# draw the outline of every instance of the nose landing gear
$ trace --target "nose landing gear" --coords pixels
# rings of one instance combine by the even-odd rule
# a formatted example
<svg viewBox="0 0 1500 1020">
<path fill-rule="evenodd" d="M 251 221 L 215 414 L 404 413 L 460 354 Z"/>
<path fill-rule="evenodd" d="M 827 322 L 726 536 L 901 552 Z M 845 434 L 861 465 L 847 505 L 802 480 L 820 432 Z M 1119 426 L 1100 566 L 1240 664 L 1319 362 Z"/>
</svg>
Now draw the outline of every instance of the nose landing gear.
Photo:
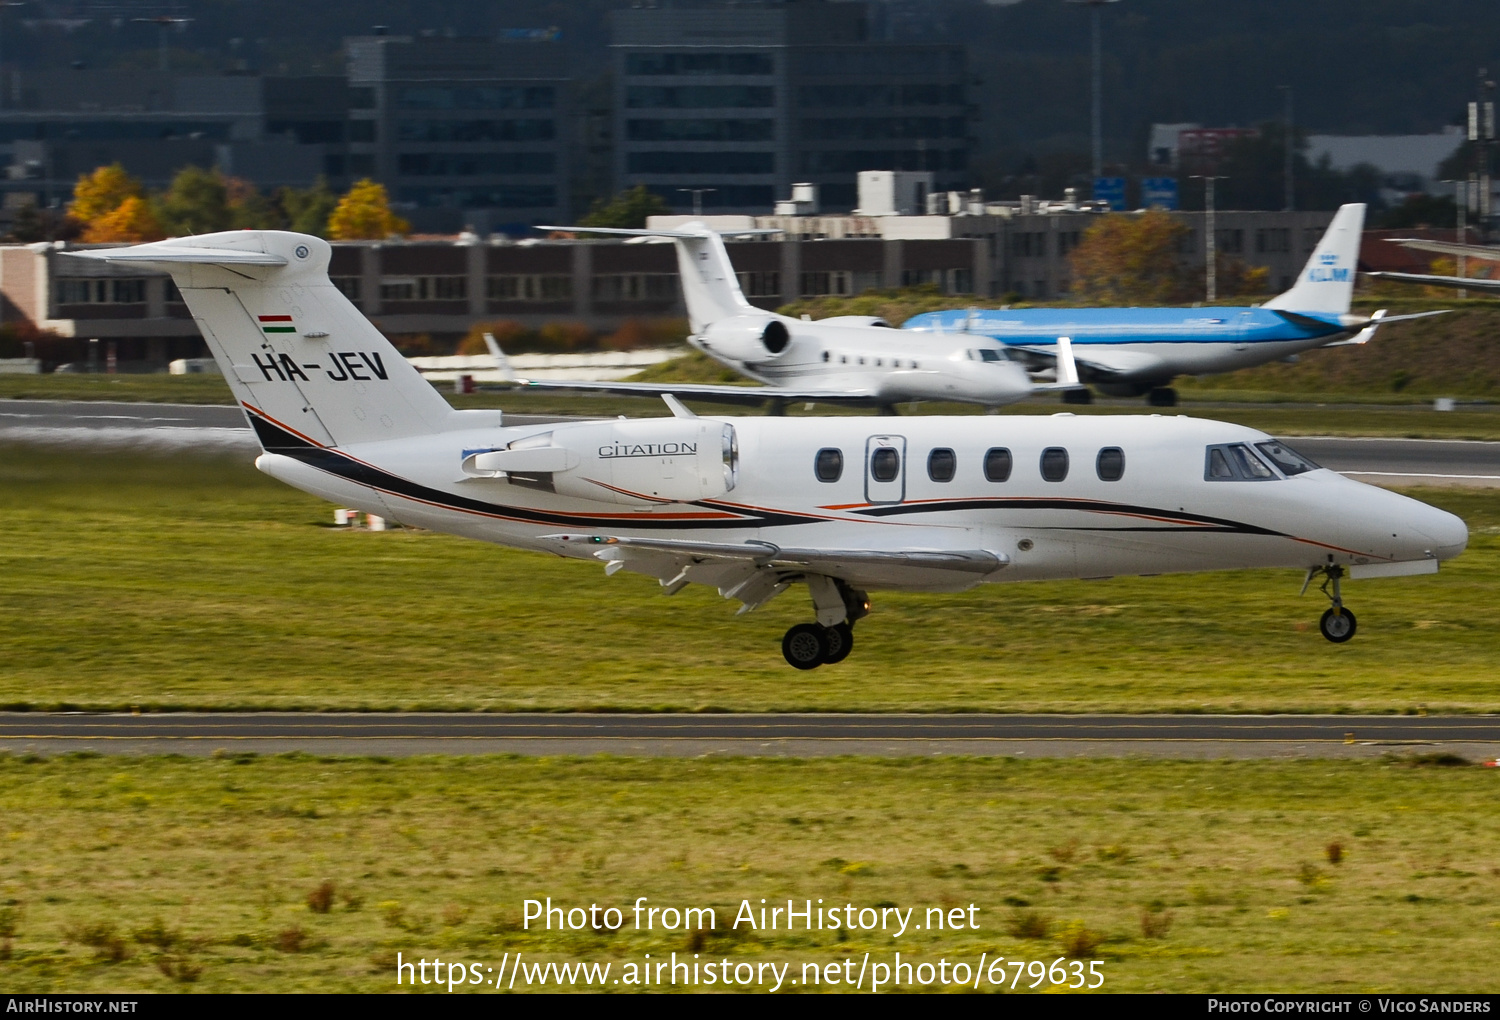
<svg viewBox="0 0 1500 1020">
<path fill-rule="evenodd" d="M 854 641 L 853 623 L 869 613 L 869 602 L 866 594 L 850 587 L 841 581 L 822 577 L 808 580 L 814 592 L 814 602 L 819 611 L 820 622 L 799 624 L 790 628 L 783 637 L 782 650 L 786 661 L 796 669 L 811 670 L 821 665 L 841 662 L 851 653 Z M 825 603 L 832 592 L 836 592 L 838 601 L 842 603 L 843 619 L 826 627 L 822 621 L 833 613 Z"/>
<path fill-rule="evenodd" d="M 1320 632 L 1329 642 L 1344 643 L 1353 637 L 1357 628 L 1357 620 L 1354 614 L 1343 606 L 1341 594 L 1341 580 L 1344 574 L 1343 568 L 1337 564 L 1310 568 L 1303 586 L 1304 593 L 1314 577 L 1319 573 L 1326 575 L 1320 589 L 1330 600 L 1331 606 L 1321 617 L 1319 623 Z"/>
</svg>

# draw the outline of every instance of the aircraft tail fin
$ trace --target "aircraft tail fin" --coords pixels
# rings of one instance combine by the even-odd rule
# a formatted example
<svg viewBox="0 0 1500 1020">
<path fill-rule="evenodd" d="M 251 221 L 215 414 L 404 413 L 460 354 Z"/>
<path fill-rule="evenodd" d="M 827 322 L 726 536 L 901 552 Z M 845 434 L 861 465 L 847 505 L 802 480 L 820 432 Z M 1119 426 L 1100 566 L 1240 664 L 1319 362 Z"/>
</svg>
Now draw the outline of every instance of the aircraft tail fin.
<svg viewBox="0 0 1500 1020">
<path fill-rule="evenodd" d="M 1355 203 L 1341 206 L 1291 289 L 1266 302 L 1263 307 L 1293 311 L 1343 314 L 1349 311 L 1356 274 L 1366 208 L 1364 204 Z"/>
<path fill-rule="evenodd" d="M 332 247 L 317 237 L 281 231 L 247 230 L 210 234 L 118 248 L 68 253 L 111 262 L 144 265 L 170 273 L 238 402 L 244 407 L 264 447 L 268 450 L 290 446 L 339 446 L 441 432 L 453 412 L 447 402 L 330 281 L 327 272 Z"/>
<path fill-rule="evenodd" d="M 598 233 L 629 236 L 670 238 L 675 242 L 681 281 L 691 329 L 695 333 L 701 333 L 710 323 L 743 314 L 754 314 L 760 312 L 745 299 L 721 236 L 726 233 L 735 236 L 780 233 L 777 229 L 752 229 L 717 231 L 698 221 L 691 221 L 674 230 L 541 226 L 535 229 Z"/>
</svg>

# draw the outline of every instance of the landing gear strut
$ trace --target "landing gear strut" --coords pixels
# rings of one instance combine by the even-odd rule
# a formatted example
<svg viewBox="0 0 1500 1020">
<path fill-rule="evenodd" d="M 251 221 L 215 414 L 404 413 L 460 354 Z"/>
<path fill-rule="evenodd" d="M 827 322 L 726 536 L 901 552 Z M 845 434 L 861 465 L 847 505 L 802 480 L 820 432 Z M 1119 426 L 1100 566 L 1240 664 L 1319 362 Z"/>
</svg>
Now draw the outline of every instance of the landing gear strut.
<svg viewBox="0 0 1500 1020">
<path fill-rule="evenodd" d="M 1147 395 L 1147 402 L 1149 406 L 1158 407 L 1172 407 L 1177 405 L 1178 399 L 1177 391 L 1171 387 L 1154 387 Z"/>
<path fill-rule="evenodd" d="M 833 664 L 843 661 L 851 652 L 854 644 L 853 623 L 869 613 L 868 595 L 838 580 L 821 576 L 807 577 L 820 622 L 794 625 L 785 633 L 782 643 L 783 654 L 789 665 L 802 670 L 810 670 L 824 664 Z"/>
<path fill-rule="evenodd" d="M 1345 569 L 1336 565 L 1311 568 L 1303 587 L 1304 592 L 1316 574 L 1321 572 L 1326 576 L 1319 589 L 1330 599 L 1331 607 L 1320 617 L 1319 630 L 1329 642 L 1345 643 L 1356 634 L 1357 622 L 1355 615 L 1344 607 L 1341 594 L 1341 581 Z"/>
</svg>

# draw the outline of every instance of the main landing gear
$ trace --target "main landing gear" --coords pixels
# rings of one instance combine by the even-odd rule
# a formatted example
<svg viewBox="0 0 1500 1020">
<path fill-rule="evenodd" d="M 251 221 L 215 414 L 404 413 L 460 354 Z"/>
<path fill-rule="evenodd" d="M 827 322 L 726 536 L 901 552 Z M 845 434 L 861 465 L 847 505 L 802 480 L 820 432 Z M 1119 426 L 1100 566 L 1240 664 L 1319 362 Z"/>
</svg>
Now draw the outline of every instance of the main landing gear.
<svg viewBox="0 0 1500 1020">
<path fill-rule="evenodd" d="M 1345 643 L 1356 634 L 1357 622 L 1356 616 L 1343 605 L 1341 594 L 1341 580 L 1344 574 L 1343 567 L 1335 565 L 1310 568 L 1303 589 L 1304 593 L 1317 573 L 1325 574 L 1325 578 L 1319 589 L 1330 599 L 1331 607 L 1320 617 L 1319 630 L 1329 642 Z"/>
<path fill-rule="evenodd" d="M 865 593 L 852 588 L 841 581 L 821 576 L 807 577 L 819 622 L 798 624 L 788 630 L 782 639 L 782 651 L 787 662 L 797 669 L 810 670 L 822 665 L 840 663 L 851 653 L 854 644 L 853 623 L 869 613 L 869 602 Z"/>
</svg>

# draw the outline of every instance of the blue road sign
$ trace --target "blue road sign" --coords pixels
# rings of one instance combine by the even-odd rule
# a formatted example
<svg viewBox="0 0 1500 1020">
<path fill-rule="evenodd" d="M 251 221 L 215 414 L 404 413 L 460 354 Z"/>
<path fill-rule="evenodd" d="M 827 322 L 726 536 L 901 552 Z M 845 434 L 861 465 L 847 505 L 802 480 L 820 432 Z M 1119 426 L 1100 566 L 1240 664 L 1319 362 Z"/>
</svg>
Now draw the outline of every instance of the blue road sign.
<svg viewBox="0 0 1500 1020">
<path fill-rule="evenodd" d="M 1157 207 L 1170 211 L 1179 209 L 1179 195 L 1177 179 L 1169 177 L 1148 177 L 1142 179 L 1142 205 L 1148 208 Z"/>
<path fill-rule="evenodd" d="M 1094 179 L 1093 186 L 1093 200 L 1107 202 L 1110 208 L 1115 211 L 1123 211 L 1126 207 L 1125 191 L 1126 181 L 1124 177 L 1099 177 Z"/>
</svg>

